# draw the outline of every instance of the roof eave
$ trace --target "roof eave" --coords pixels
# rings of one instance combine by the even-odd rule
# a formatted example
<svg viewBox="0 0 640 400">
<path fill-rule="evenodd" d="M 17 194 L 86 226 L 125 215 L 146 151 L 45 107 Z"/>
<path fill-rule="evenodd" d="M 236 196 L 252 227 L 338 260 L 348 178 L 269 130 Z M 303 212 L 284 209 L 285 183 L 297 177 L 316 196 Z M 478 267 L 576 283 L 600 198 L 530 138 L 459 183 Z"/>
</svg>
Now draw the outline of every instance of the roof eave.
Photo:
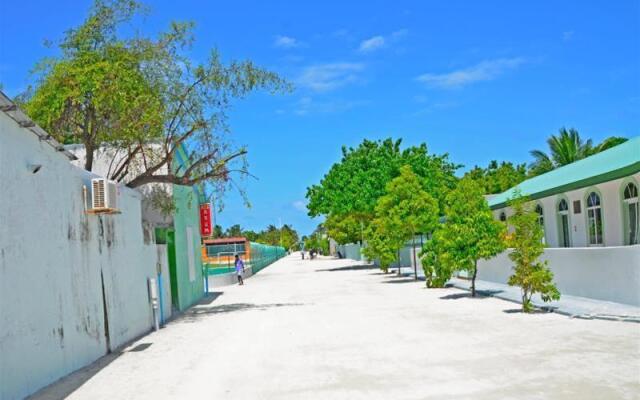
<svg viewBox="0 0 640 400">
<path fill-rule="evenodd" d="M 58 152 L 62 153 L 71 160 L 77 160 L 76 156 L 67 150 L 47 132 L 29 118 L 27 114 L 22 111 L 7 95 L 0 91 L 0 111 L 4 112 L 7 116 L 16 122 L 20 128 L 25 129 L 37 136 L 40 141 L 44 141 L 52 147 Z"/>
<path fill-rule="evenodd" d="M 573 190 L 575 190 L 591 186 L 605 182 L 625 177 L 635 173 L 640 172 L 640 161 L 628 165 L 602 174 L 593 176 L 577 181 L 562 185 L 539 192 L 525 195 L 531 200 L 534 200 Z M 503 201 L 499 203 L 490 205 L 491 210 L 503 208 L 507 206 L 507 201 Z"/>
</svg>

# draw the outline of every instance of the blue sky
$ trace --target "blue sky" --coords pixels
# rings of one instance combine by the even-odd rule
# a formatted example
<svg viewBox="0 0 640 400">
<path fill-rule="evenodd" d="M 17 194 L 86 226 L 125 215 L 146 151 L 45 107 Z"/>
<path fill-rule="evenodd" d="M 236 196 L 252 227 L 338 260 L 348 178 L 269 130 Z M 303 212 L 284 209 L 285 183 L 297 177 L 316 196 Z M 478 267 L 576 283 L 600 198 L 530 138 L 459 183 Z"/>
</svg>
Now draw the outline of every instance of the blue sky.
<svg viewBox="0 0 640 400">
<path fill-rule="evenodd" d="M 236 195 L 227 195 L 225 209 L 217 218 L 225 227 L 234 223 L 257 230 L 268 224 L 291 223 L 303 233 L 309 233 L 319 221 L 309 219 L 304 208 L 306 187 L 317 182 L 340 156 L 341 145 L 356 145 L 365 138 L 402 137 L 407 145 L 426 142 L 433 153 L 449 152 L 453 161 L 469 166 L 486 165 L 491 159 L 529 162 L 528 150 L 545 147 L 545 139 L 563 126 L 576 127 L 583 136 L 599 140 L 609 135 L 638 136 L 640 125 L 640 1 L 547 1 L 525 2 L 491 1 L 327 1 L 317 2 L 289 1 L 231 1 L 209 2 L 188 0 L 177 2 L 149 2 L 152 13 L 140 25 L 147 34 L 163 30 L 172 19 L 196 21 L 196 41 L 192 54 L 194 59 L 204 59 L 209 49 L 216 46 L 225 59 L 250 59 L 283 75 L 297 86 L 293 93 L 276 97 L 259 93 L 236 103 L 231 114 L 232 141 L 248 147 L 251 170 L 260 180 L 245 183 L 253 207 L 247 210 Z M 43 39 L 59 39 L 63 31 L 82 22 L 90 1 L 34 1 L 0 1 L 0 80 L 9 96 L 19 93 L 30 81 L 29 71 L 39 58 L 53 53 L 43 46 Z"/>
</svg>

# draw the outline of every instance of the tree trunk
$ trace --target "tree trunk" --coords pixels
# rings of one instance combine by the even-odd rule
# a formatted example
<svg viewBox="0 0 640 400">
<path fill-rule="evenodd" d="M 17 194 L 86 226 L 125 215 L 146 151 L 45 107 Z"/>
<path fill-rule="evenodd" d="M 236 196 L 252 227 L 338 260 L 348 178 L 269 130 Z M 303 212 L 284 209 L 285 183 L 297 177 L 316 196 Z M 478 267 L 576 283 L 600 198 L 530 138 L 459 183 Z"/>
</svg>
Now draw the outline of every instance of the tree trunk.
<svg viewBox="0 0 640 400">
<path fill-rule="evenodd" d="M 400 254 L 400 250 L 397 250 L 397 261 L 398 267 L 397 276 L 401 276 L 401 269 Z"/>
<path fill-rule="evenodd" d="M 477 260 L 475 260 L 474 263 L 474 269 L 472 277 L 472 286 L 471 284 L 472 297 L 475 297 L 476 295 L 476 291 L 475 284 L 477 273 Z"/>
<path fill-rule="evenodd" d="M 413 250 L 413 254 L 414 272 L 414 276 L 415 280 L 418 280 L 417 271 L 417 263 L 416 254 L 415 239 L 415 235 L 414 233 L 413 240 L 413 245 L 412 243 Z"/>
<path fill-rule="evenodd" d="M 92 171 L 92 167 L 94 159 L 94 149 L 92 144 L 88 142 L 85 142 L 84 145 L 86 153 L 86 157 L 84 169 L 88 171 Z"/>
</svg>

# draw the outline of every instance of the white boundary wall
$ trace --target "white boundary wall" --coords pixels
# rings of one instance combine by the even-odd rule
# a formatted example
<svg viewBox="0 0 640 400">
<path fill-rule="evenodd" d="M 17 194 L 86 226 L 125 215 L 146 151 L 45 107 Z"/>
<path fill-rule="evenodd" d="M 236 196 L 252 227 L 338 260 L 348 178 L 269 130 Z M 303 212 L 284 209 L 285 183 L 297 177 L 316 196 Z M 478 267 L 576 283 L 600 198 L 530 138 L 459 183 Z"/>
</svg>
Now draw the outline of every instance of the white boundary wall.
<svg viewBox="0 0 640 400">
<path fill-rule="evenodd" d="M 612 247 L 572 248 L 546 248 L 541 260 L 548 260 L 548 266 L 554 274 L 554 281 L 562 294 L 571 295 L 640 306 L 640 245 Z M 490 260 L 479 262 L 477 279 L 506 284 L 512 272 L 512 261 L 507 257 L 509 253 L 505 252 Z"/>
<path fill-rule="evenodd" d="M 66 157 L 17 124 L 4 113 L 0 114 L 0 399 L 21 398 L 83 366 L 87 365 L 107 352 L 102 284 L 104 280 L 110 348 L 114 349 L 149 330 L 153 326 L 152 311 L 148 296 L 147 279 L 156 275 L 157 250 L 151 239 L 143 235 L 140 194 L 120 186 L 117 200 L 122 215 L 85 215 L 82 186 L 89 184 L 91 174 L 71 165 Z M 28 164 L 39 164 L 43 167 L 35 174 L 28 168 Z"/>
</svg>

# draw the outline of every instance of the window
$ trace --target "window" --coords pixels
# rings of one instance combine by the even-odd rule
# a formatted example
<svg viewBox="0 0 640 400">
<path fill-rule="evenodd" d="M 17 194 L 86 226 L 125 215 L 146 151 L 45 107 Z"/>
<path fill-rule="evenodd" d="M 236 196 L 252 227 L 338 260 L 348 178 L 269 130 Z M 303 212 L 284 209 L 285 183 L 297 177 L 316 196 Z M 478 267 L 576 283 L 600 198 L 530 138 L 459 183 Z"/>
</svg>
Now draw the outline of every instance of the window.
<svg viewBox="0 0 640 400">
<path fill-rule="evenodd" d="M 499 216 L 500 221 L 505 222 L 507 219 L 506 215 L 504 211 L 502 211 Z"/>
<path fill-rule="evenodd" d="M 603 234 L 602 211 L 600 197 L 596 192 L 591 192 L 587 198 L 587 224 L 589 244 L 592 245 L 599 245 L 603 244 Z"/>
<path fill-rule="evenodd" d="M 538 204 L 535 210 L 538 215 L 538 221 L 540 225 L 544 228 L 544 217 L 542 205 Z"/>
<path fill-rule="evenodd" d="M 625 237 L 624 239 L 626 244 L 631 245 L 640 243 L 639 237 L 640 225 L 640 205 L 638 191 L 638 187 L 633 183 L 628 183 L 625 187 L 623 194 L 623 211 L 624 219 Z"/>
<path fill-rule="evenodd" d="M 542 240 L 541 238 L 542 243 L 545 243 L 544 224 L 544 214 L 542 206 L 539 204 L 537 204 L 535 210 L 538 215 L 538 222 L 540 225 L 542 229 L 543 233 Z"/>
<path fill-rule="evenodd" d="M 559 232 L 559 245 L 562 247 L 570 247 L 570 239 L 569 216 L 569 210 L 567 201 L 563 198 L 558 204 L 558 210 Z"/>
</svg>

